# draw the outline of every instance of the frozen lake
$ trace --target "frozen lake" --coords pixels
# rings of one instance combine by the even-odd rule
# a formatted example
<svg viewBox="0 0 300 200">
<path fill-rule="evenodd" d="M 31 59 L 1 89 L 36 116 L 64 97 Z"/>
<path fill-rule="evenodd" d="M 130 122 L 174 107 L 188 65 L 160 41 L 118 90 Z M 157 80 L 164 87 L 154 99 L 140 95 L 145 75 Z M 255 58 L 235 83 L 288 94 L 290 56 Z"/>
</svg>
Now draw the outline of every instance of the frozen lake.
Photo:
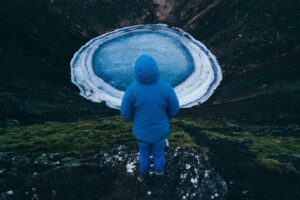
<svg viewBox="0 0 300 200">
<path fill-rule="evenodd" d="M 146 24 L 127 27 L 103 34 L 91 40 L 76 52 L 71 62 L 71 70 L 72 82 L 80 88 L 80 95 L 94 102 L 106 101 L 107 106 L 118 109 L 125 90 L 134 80 L 134 64 L 136 59 L 142 54 L 147 54 L 153 57 L 159 65 L 160 74 L 160 78 L 171 83 L 179 99 L 179 103 L 182 108 L 197 105 L 207 100 L 212 94 L 222 79 L 222 75 L 220 67 L 216 59 L 202 43 L 196 40 L 189 34 L 178 28 L 170 27 L 164 24 Z"/>
<path fill-rule="evenodd" d="M 159 65 L 160 73 L 160 78 L 169 82 L 175 87 L 188 78 L 194 69 L 193 59 L 188 50 L 182 43 L 175 38 L 171 37 L 167 34 L 148 31 L 144 31 L 142 32 L 133 32 L 109 41 L 101 45 L 95 52 L 93 56 L 93 69 L 95 74 L 114 87 L 120 90 L 125 90 L 127 86 L 131 84 L 134 80 L 134 64 L 137 57 L 142 54 L 145 53 L 153 57 Z"/>
</svg>

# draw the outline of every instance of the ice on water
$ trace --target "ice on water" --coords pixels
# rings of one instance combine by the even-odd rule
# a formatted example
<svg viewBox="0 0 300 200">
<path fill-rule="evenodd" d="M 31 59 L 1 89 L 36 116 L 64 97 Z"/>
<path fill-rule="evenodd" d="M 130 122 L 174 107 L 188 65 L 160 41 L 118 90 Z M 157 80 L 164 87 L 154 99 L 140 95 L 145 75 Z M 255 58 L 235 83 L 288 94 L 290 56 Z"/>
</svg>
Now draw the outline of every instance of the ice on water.
<svg viewBox="0 0 300 200">
<path fill-rule="evenodd" d="M 205 46 L 190 35 L 179 28 L 169 27 L 163 24 L 150 24 L 146 25 L 139 25 L 122 28 L 99 36 L 93 39 L 83 46 L 74 56 L 71 62 L 71 68 L 72 82 L 78 86 L 80 90 L 80 94 L 84 97 L 95 102 L 105 101 L 108 106 L 114 108 L 119 108 L 126 87 L 134 81 L 134 61 L 142 54 L 149 54 L 157 61 L 160 71 L 160 77 L 162 80 L 169 81 L 176 91 L 181 107 L 191 107 L 207 100 L 212 94 L 222 79 L 221 69 L 215 58 Z"/>
<path fill-rule="evenodd" d="M 127 86 L 131 84 L 134 80 L 134 64 L 137 57 L 144 53 L 153 57 L 159 65 L 161 79 L 170 82 L 174 87 L 186 80 L 193 71 L 194 67 L 193 63 L 193 59 L 189 52 L 181 42 L 167 34 L 161 33 L 153 33 L 150 31 L 144 31 L 142 32 L 133 32 L 109 41 L 101 45 L 101 47 L 96 50 L 93 56 L 93 69 L 96 75 L 114 87 L 120 90 L 125 90 Z"/>
</svg>

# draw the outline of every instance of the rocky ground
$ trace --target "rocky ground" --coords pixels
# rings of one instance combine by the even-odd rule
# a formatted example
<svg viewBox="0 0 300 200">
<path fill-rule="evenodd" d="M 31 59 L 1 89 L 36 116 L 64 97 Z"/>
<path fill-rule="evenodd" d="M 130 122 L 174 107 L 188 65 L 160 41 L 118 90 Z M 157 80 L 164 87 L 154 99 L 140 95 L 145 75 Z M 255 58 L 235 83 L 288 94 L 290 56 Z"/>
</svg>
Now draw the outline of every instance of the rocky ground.
<svg viewBox="0 0 300 200">
<path fill-rule="evenodd" d="M 5 167 L 1 169 L 1 181 L 5 183 L 0 199 L 106 199 L 212 199 L 225 199 L 227 192 L 226 182 L 219 176 L 204 157 L 191 149 L 182 147 L 171 148 L 166 152 L 167 162 L 167 169 L 165 180 L 161 185 L 145 185 L 138 172 L 137 152 L 125 146 L 114 147 L 111 152 L 94 152 L 81 154 L 77 152 L 23 154 L 19 154 L 12 152 L 1 153 L 1 159 L 2 163 Z"/>
<path fill-rule="evenodd" d="M 49 123 L 37 128 L 37 125 L 17 128 L 9 128 L 13 133 L 4 132 L 1 139 L 1 149 L 6 151 L 0 152 L 0 174 L 1 194 L 0 199 L 110 199 L 225 199 L 228 191 L 226 183 L 217 173 L 209 163 L 206 151 L 195 144 L 193 140 L 178 127 L 174 127 L 169 139 L 169 143 L 166 153 L 166 174 L 165 181 L 160 185 L 145 185 L 138 173 L 138 159 L 136 145 L 130 133 L 130 125 L 125 123 L 118 117 L 100 119 L 96 121 L 84 121 L 70 124 L 58 123 Z M 25 142 L 27 137 L 31 138 L 32 144 Z"/>
<path fill-rule="evenodd" d="M 168 138 L 170 146 L 166 154 L 167 162 L 167 177 L 164 188 L 140 188 L 138 182 L 136 144 L 131 134 L 131 125 L 121 120 L 118 116 L 72 122 L 48 122 L 43 124 L 8 127 L 1 131 L 0 140 L 1 157 L 0 162 L 1 169 L 0 182 L 3 186 L 0 191 L 5 198 L 28 198 L 35 194 L 46 199 L 51 198 L 53 189 L 58 199 L 67 198 L 76 199 L 77 197 L 94 199 L 100 196 L 107 198 L 125 199 L 131 194 L 137 199 L 150 198 L 154 199 L 158 196 L 164 199 L 182 199 L 185 195 L 186 199 L 208 199 L 212 196 L 216 199 L 224 199 L 225 195 L 229 199 L 298 199 L 300 195 L 298 188 L 300 181 L 300 139 L 289 136 L 273 135 L 269 134 L 262 129 L 258 130 L 251 130 L 237 124 L 233 121 L 222 119 L 217 120 L 184 118 L 179 118 L 172 121 L 172 129 Z M 206 181 L 205 176 L 206 171 L 212 174 L 211 179 Z M 75 187 L 78 194 L 70 193 Z M 108 186 L 110 182 L 115 187 Z M 14 195 L 9 195 L 11 190 Z M 151 190 L 151 195 L 146 194 Z"/>
</svg>

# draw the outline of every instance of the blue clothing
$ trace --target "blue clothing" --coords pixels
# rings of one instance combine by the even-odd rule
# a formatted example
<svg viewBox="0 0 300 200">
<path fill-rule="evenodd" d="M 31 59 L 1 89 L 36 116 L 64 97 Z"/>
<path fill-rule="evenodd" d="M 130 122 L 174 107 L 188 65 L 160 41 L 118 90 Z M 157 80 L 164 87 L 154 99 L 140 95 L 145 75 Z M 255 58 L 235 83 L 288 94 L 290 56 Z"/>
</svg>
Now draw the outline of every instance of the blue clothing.
<svg viewBox="0 0 300 200">
<path fill-rule="evenodd" d="M 152 152 L 154 159 L 154 173 L 157 173 L 155 174 L 160 175 L 164 173 L 164 167 L 165 163 L 164 154 L 164 149 L 166 142 L 165 138 L 164 140 L 153 143 L 149 143 L 139 142 L 138 140 L 139 154 L 139 160 L 140 172 L 145 175 L 147 175 L 150 171 L 150 156 Z"/>
<path fill-rule="evenodd" d="M 179 111 L 179 103 L 175 92 L 171 85 L 167 82 L 160 80 L 158 66 L 153 58 L 143 53 L 135 62 L 135 77 L 136 81 L 127 88 L 123 97 L 121 105 L 121 115 L 123 119 L 133 122 L 133 135 L 139 140 L 151 143 L 165 139 L 169 133 L 170 129 L 170 119 L 174 117 Z"/>
</svg>

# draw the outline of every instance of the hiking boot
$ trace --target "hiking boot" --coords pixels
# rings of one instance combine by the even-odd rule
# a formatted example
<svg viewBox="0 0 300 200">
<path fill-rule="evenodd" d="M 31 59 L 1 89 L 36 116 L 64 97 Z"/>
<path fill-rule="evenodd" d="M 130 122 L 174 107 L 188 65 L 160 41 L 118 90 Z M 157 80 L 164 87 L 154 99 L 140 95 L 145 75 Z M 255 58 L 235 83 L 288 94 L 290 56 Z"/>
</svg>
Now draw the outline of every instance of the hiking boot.
<svg viewBox="0 0 300 200">
<path fill-rule="evenodd" d="M 165 181 L 165 175 L 164 174 L 160 174 L 154 173 L 154 178 L 155 186 L 163 186 Z"/>
<path fill-rule="evenodd" d="M 145 187 L 149 187 L 153 186 L 153 180 L 148 173 L 147 175 L 140 173 L 139 177 L 141 184 Z"/>
</svg>

